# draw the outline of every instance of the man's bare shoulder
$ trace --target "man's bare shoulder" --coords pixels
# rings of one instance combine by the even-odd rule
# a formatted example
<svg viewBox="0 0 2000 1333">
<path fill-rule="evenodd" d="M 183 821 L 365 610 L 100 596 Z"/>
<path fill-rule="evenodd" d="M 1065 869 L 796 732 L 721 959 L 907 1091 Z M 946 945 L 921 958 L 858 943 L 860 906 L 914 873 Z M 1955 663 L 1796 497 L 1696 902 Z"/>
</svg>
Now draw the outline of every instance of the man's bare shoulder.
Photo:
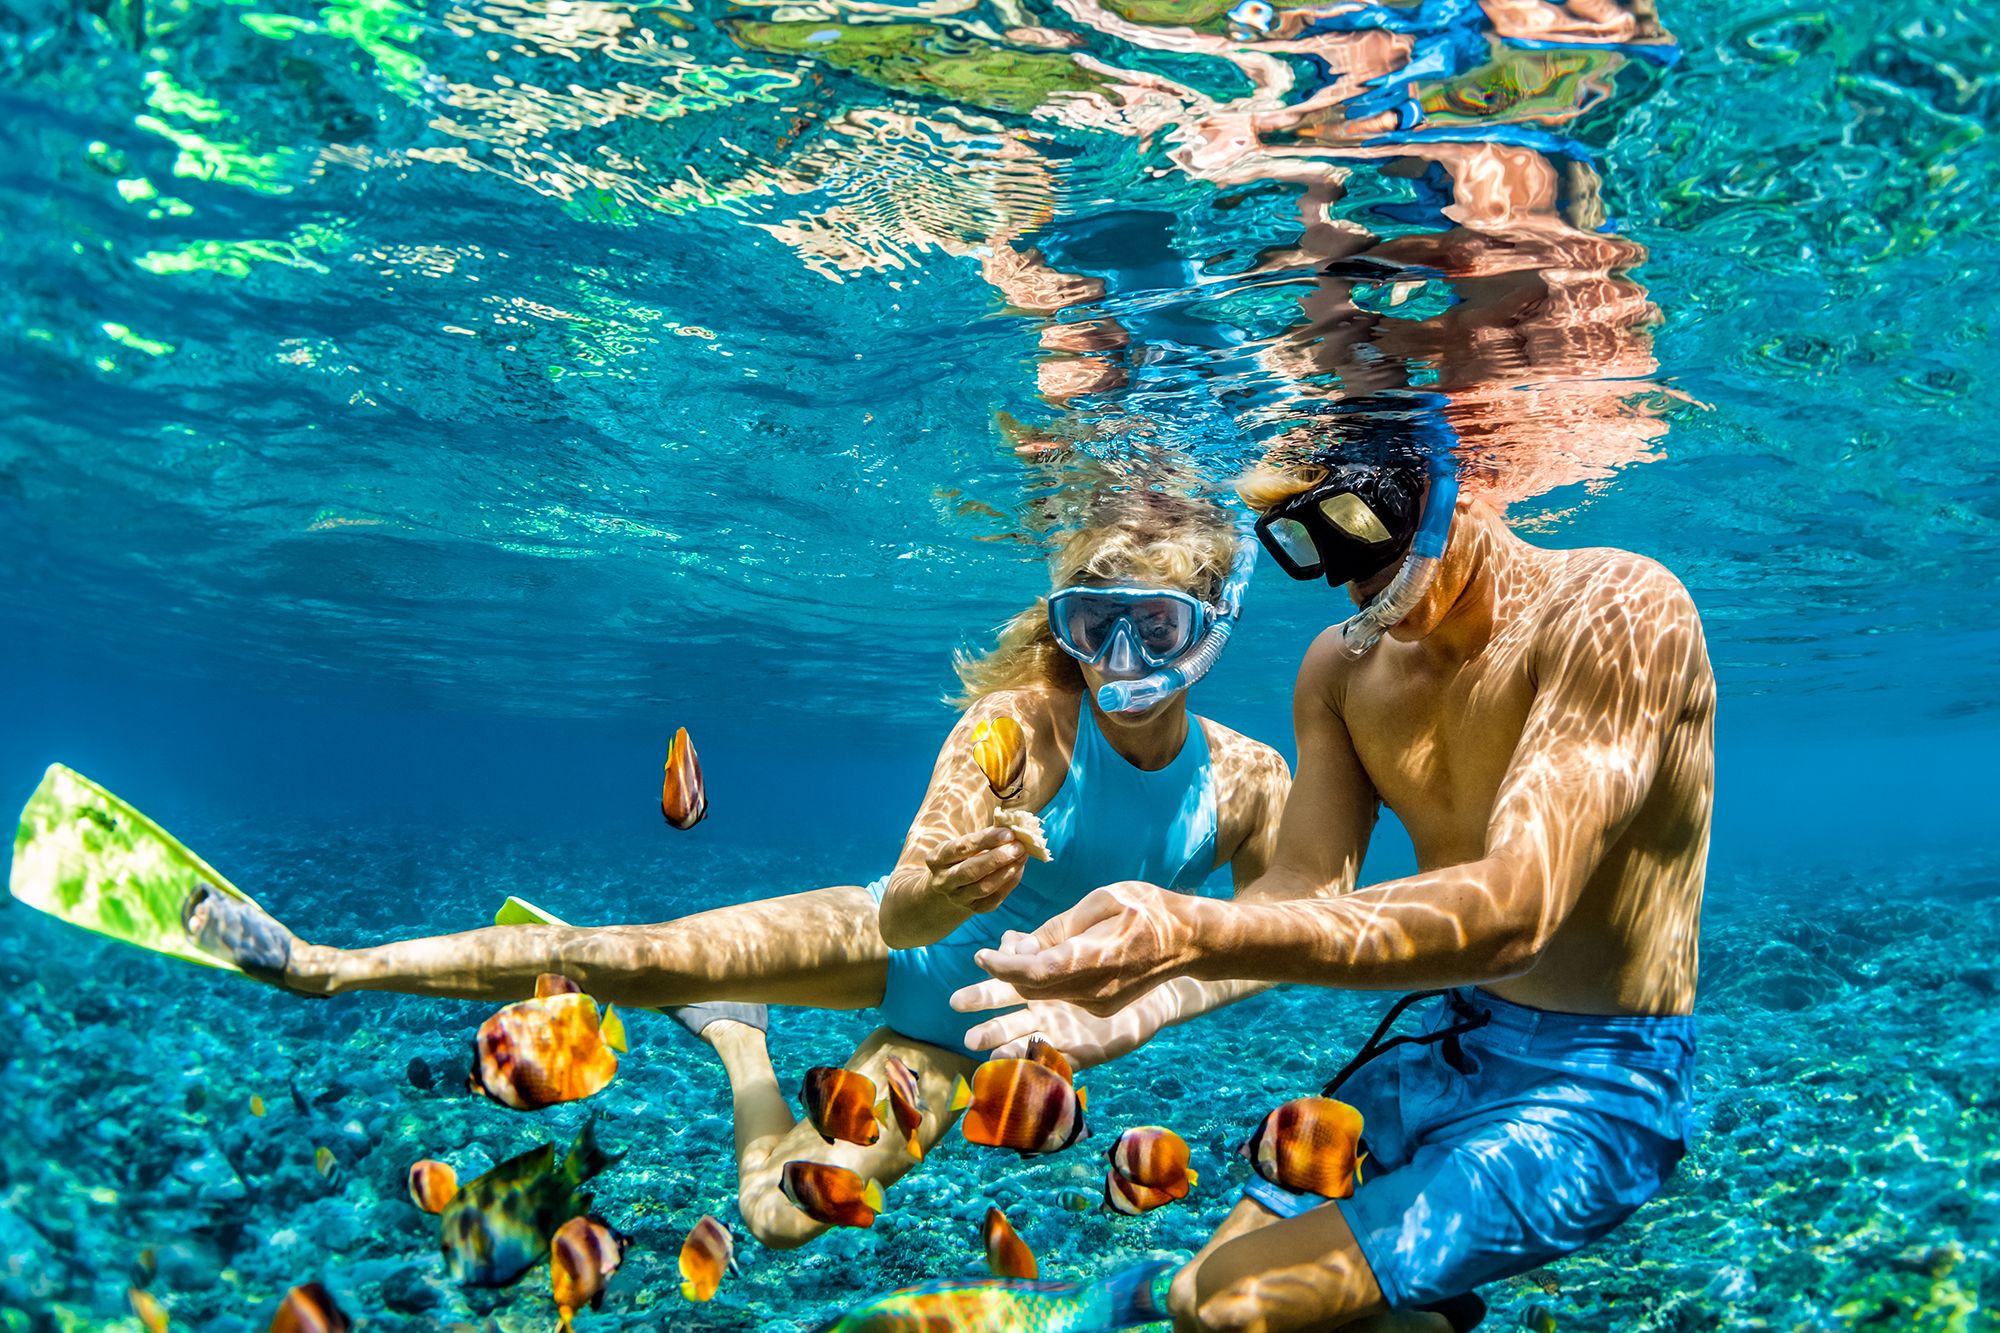
<svg viewBox="0 0 2000 1333">
<path fill-rule="evenodd" d="M 1707 675 L 1706 647 L 1699 614 L 1693 599 L 1680 579 L 1656 560 L 1631 552 L 1609 547 L 1569 550 L 1552 578 L 1545 603 L 1549 609 L 1537 635 L 1543 655 L 1583 661 L 1606 670 L 1624 670 L 1668 663 Z"/>
</svg>

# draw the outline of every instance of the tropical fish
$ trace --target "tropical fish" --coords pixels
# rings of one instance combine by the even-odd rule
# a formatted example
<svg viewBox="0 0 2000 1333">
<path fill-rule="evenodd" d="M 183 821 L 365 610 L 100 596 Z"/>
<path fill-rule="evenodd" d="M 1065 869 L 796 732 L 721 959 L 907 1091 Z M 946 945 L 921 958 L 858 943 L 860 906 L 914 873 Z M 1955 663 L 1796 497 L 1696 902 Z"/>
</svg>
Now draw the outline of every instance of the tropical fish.
<svg viewBox="0 0 2000 1333">
<path fill-rule="evenodd" d="M 1028 755 L 1027 737 L 1018 719 L 1005 715 L 982 721 L 975 727 L 972 738 L 973 757 L 996 797 L 1003 802 L 1017 798 L 1024 789 Z"/>
<path fill-rule="evenodd" d="M 681 1294 L 690 1301 L 706 1302 L 716 1294 L 725 1272 L 736 1271 L 733 1236 L 725 1226 L 712 1216 L 704 1215 L 687 1236 L 680 1252 L 679 1269 L 684 1280 L 681 1286 Z"/>
<path fill-rule="evenodd" d="M 873 1145 L 880 1135 L 875 1084 L 866 1075 L 839 1067 L 818 1066 L 807 1069 L 802 1081 L 800 1097 L 808 1121 L 826 1142 L 844 1141 L 862 1146 Z"/>
<path fill-rule="evenodd" d="M 141 1249 L 137 1256 L 137 1267 L 144 1279 L 149 1281 L 157 1273 L 158 1265 L 157 1253 L 153 1247 L 148 1246 Z"/>
<path fill-rule="evenodd" d="M 323 1178 L 330 1178 L 333 1174 L 337 1167 L 337 1161 L 332 1151 L 327 1146 L 320 1146 L 315 1149 L 314 1158 L 315 1168 Z"/>
<path fill-rule="evenodd" d="M 537 976 L 534 998 L 546 998 L 553 995 L 582 993 L 582 987 L 573 980 L 564 975 L 553 973 L 544 973 Z"/>
<path fill-rule="evenodd" d="M 995 1277 L 1031 1280 L 1038 1278 L 1038 1266 L 1035 1256 L 1014 1230 L 1002 1210 L 990 1206 L 982 1222 L 981 1235 L 989 1268 Z"/>
<path fill-rule="evenodd" d="M 248 1106 L 253 1117 L 261 1118 L 265 1116 L 267 1112 L 266 1104 L 260 1095 L 252 1094 L 249 1100 Z"/>
<path fill-rule="evenodd" d="M 435 1086 L 436 1078 L 430 1066 L 421 1056 L 411 1058 L 406 1068 L 406 1077 L 413 1086 L 421 1090 L 429 1090 Z"/>
<path fill-rule="evenodd" d="M 1017 1333 L 1103 1333 L 1166 1320 L 1165 1292 L 1175 1266 L 1167 1261 L 1151 1261 L 1123 1271 L 1095 1283 L 1025 1281 L 1008 1279 L 952 1279 L 932 1282 L 871 1298 L 820 1328 L 816 1333 L 988 1333 L 991 1329 Z"/>
<path fill-rule="evenodd" d="M 876 1109 L 877 1118 L 885 1125 L 895 1124 L 907 1137 L 907 1148 L 911 1156 L 921 1161 L 925 1155 L 918 1133 L 923 1116 L 928 1109 L 922 1097 L 919 1081 L 907 1064 L 895 1056 L 891 1056 L 885 1061 L 882 1093 Z"/>
<path fill-rule="evenodd" d="M 1284 1189 L 1335 1198 L 1349 1198 L 1360 1179 L 1360 1166 L 1365 1155 L 1358 1152 L 1364 1118 L 1353 1106 L 1326 1097 L 1312 1096 L 1289 1101 L 1269 1114 L 1243 1149 L 1260 1176 Z"/>
<path fill-rule="evenodd" d="M 348 1316 L 340 1309 L 329 1290 L 322 1283 L 312 1282 L 291 1288 L 279 1306 L 269 1327 L 269 1333 L 347 1333 L 351 1326 Z"/>
<path fill-rule="evenodd" d="M 549 1253 L 550 1239 L 565 1220 L 588 1214 L 590 1201 L 580 1187 L 619 1158 L 605 1153 L 596 1141 L 593 1122 L 586 1122 L 566 1156 L 558 1163 L 555 1144 L 548 1144 L 511 1158 L 464 1186 L 444 1209 L 441 1218 L 441 1245 L 449 1273 L 463 1285 L 503 1286 L 513 1282 Z"/>
<path fill-rule="evenodd" d="M 955 1082 L 952 1110 L 964 1109 L 963 1134 L 968 1141 L 988 1146 L 1013 1149 L 1025 1156 L 1060 1151 L 1084 1135 L 1085 1095 L 1045 1064 L 1026 1059 L 993 1059 L 979 1066 L 970 1085 L 961 1077 Z"/>
<path fill-rule="evenodd" d="M 1107 1168 L 1103 1199 L 1104 1207 L 1123 1215 L 1136 1216 L 1173 1202 L 1175 1197 L 1162 1190 L 1151 1188 L 1131 1181 L 1116 1168 Z"/>
<path fill-rule="evenodd" d="M 1192 1185 L 1198 1183 L 1198 1173 L 1189 1169 L 1190 1151 L 1185 1141 L 1171 1130 L 1161 1126 L 1140 1126 L 1124 1130 L 1110 1151 L 1109 1159 L 1114 1170 L 1132 1184 L 1163 1192 L 1171 1199 L 1184 1198 Z"/>
<path fill-rule="evenodd" d="M 432 1159 L 423 1159 L 411 1165 L 407 1173 L 407 1188 L 413 1202 L 424 1212 L 433 1214 L 440 1213 L 458 1193 L 458 1183 L 455 1170 L 448 1164 Z"/>
<path fill-rule="evenodd" d="M 1528 1306 L 1521 1315 L 1521 1327 L 1531 1333 L 1555 1333 L 1557 1322 L 1555 1315 L 1547 1306 L 1537 1303 Z"/>
<path fill-rule="evenodd" d="M 601 1307 L 609 1276 L 619 1267 L 631 1238 L 615 1231 L 596 1218 L 580 1216 L 572 1218 L 558 1228 L 550 1243 L 552 1296 L 558 1308 L 560 1327 L 569 1333 L 575 1312 L 587 1305 L 594 1309 Z"/>
<path fill-rule="evenodd" d="M 672 741 L 666 761 L 661 800 L 661 811 L 667 823 L 680 830 L 690 829 L 707 815 L 707 804 L 700 764 L 685 728 L 679 728 Z"/>
<path fill-rule="evenodd" d="M 128 1287 L 128 1303 L 134 1315 L 148 1333 L 165 1333 L 169 1326 L 169 1316 L 166 1307 L 153 1295 L 136 1287 Z"/>
<path fill-rule="evenodd" d="M 1098 1197 L 1081 1190 L 1069 1189 L 1061 1191 L 1058 1197 L 1058 1205 L 1066 1211 L 1075 1212 L 1088 1212 L 1100 1203 Z"/>
<path fill-rule="evenodd" d="M 831 1225 L 867 1228 L 885 1207 L 881 1187 L 873 1180 L 864 1181 L 856 1172 L 838 1166 L 808 1161 L 792 1161 L 785 1165 L 781 1174 L 781 1190 L 792 1203 L 814 1220 Z"/>
<path fill-rule="evenodd" d="M 474 1061 L 468 1087 L 514 1109 L 529 1110 L 591 1096 L 609 1084 L 619 1066 L 615 1051 L 625 1047 L 622 1023 L 608 1005 L 602 1021 L 591 997 L 574 992 L 548 995 L 511 1004 L 485 1020 L 474 1039 Z"/>
</svg>

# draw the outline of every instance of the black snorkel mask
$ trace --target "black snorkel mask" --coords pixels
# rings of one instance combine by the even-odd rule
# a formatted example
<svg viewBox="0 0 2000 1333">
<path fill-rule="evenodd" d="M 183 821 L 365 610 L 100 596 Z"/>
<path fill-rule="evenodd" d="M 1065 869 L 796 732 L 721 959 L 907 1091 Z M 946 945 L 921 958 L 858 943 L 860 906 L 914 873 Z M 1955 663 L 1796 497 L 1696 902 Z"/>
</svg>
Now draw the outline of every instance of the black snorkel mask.
<svg viewBox="0 0 2000 1333">
<path fill-rule="evenodd" d="M 1427 470 L 1423 464 L 1340 463 L 1332 466 L 1326 479 L 1261 514 L 1254 529 L 1263 547 L 1290 577 L 1300 580 L 1325 579 L 1333 587 L 1367 580 L 1390 568 L 1408 553 L 1424 519 Z"/>
</svg>

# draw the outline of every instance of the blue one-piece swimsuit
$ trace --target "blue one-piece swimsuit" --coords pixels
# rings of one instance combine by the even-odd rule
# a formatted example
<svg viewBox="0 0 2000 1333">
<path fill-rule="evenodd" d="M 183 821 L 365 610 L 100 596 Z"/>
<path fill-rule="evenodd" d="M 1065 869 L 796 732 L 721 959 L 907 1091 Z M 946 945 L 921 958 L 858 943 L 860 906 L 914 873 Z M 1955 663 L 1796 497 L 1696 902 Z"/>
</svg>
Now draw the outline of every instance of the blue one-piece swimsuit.
<svg viewBox="0 0 2000 1333">
<path fill-rule="evenodd" d="M 963 1042 L 969 1029 L 996 1016 L 996 1011 L 968 1014 L 952 1010 L 948 999 L 959 988 L 991 979 L 972 961 L 976 950 L 997 946 L 1005 930 L 1032 932 L 1103 885 L 1136 879 L 1184 891 L 1198 887 L 1214 869 L 1218 818 L 1208 744 L 1199 721 L 1190 716 L 1188 737 L 1176 757 L 1162 769 L 1147 772 L 1130 764 L 1104 738 L 1087 703 L 1082 701 L 1071 761 L 1062 786 L 1039 812 L 1053 860 L 1029 861 L 1019 884 L 994 911 L 975 915 L 935 945 L 891 952 L 883 1008 L 887 1025 L 901 1035 L 970 1055 Z M 888 882 L 886 875 L 868 887 L 878 906 Z"/>
</svg>

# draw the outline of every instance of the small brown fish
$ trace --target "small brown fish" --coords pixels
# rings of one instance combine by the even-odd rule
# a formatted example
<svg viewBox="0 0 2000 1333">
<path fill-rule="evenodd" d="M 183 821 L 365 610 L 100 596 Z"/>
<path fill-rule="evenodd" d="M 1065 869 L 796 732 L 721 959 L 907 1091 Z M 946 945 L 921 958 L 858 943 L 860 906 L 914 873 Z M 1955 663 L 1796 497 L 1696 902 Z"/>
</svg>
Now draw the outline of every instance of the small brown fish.
<svg viewBox="0 0 2000 1333">
<path fill-rule="evenodd" d="M 974 730 L 972 739 L 974 760 L 986 778 L 995 796 L 1003 802 L 1017 798 L 1024 788 L 1028 753 L 1025 733 L 1019 722 L 1011 716 L 999 716 L 979 723 Z"/>
<path fill-rule="evenodd" d="M 736 1270 L 733 1236 L 724 1225 L 712 1216 L 704 1215 L 686 1237 L 680 1253 L 679 1267 L 683 1280 L 681 1294 L 690 1301 L 703 1302 L 713 1299 L 726 1272 Z"/>
<path fill-rule="evenodd" d="M 291 1288 L 279 1306 L 269 1327 L 269 1333 L 347 1333 L 352 1323 L 339 1307 L 328 1289 L 321 1283 L 313 1282 Z"/>
<path fill-rule="evenodd" d="M 1034 1254 L 1015 1232 L 1002 1210 L 991 1206 L 983 1219 L 981 1233 L 989 1268 L 995 1277 L 1015 1279 L 1036 1280 L 1038 1276 L 1038 1265 Z"/>
<path fill-rule="evenodd" d="M 1351 1196 L 1360 1178 L 1359 1142 L 1364 1119 L 1353 1106 L 1325 1097 L 1303 1097 L 1284 1104 L 1269 1114 L 1243 1149 L 1260 1176 L 1282 1188 L 1338 1199 Z"/>
<path fill-rule="evenodd" d="M 432 1214 L 440 1213 L 458 1193 L 458 1182 L 455 1170 L 448 1164 L 431 1159 L 423 1159 L 411 1165 L 407 1173 L 407 1188 L 413 1202 L 424 1212 Z"/>
<path fill-rule="evenodd" d="M 518 1002 L 502 1009 L 483 1023 L 474 1039 L 474 1062 L 468 1085 L 473 1090 L 514 1109 L 529 1110 L 590 1097 L 609 1084 L 619 1067 L 615 1047 L 624 1045 L 622 1025 L 608 1007 L 602 1021 L 591 997 L 578 993 L 562 993 Z"/>
<path fill-rule="evenodd" d="M 873 1081 L 858 1072 L 836 1067 L 818 1066 L 807 1069 L 803 1079 L 800 1096 L 808 1121 L 826 1142 L 844 1141 L 861 1146 L 873 1145 L 880 1136 L 880 1123 L 877 1118 L 877 1093 Z"/>
<path fill-rule="evenodd" d="M 1174 1201 L 1174 1197 L 1164 1191 L 1137 1184 L 1114 1167 L 1107 1169 L 1103 1199 L 1104 1206 L 1123 1215 L 1138 1215 L 1166 1205 Z"/>
<path fill-rule="evenodd" d="M 325 1146 L 320 1146 L 315 1149 L 314 1159 L 316 1171 L 324 1178 L 330 1178 L 336 1169 L 337 1161 L 331 1150 Z"/>
<path fill-rule="evenodd" d="M 1025 1156 L 1054 1152 L 1070 1146 L 1085 1134 L 1085 1095 L 1046 1064 L 1026 1059 L 993 1059 L 979 1066 L 970 1085 L 961 1077 L 955 1085 L 951 1109 L 964 1109 L 963 1134 L 968 1141 L 988 1146 L 1013 1149 Z"/>
<path fill-rule="evenodd" d="M 1125 1130 L 1109 1152 L 1109 1159 L 1113 1168 L 1132 1184 L 1164 1192 L 1172 1199 L 1184 1199 L 1192 1185 L 1198 1183 L 1198 1174 L 1189 1168 L 1190 1152 L 1187 1143 L 1171 1130 L 1161 1126 L 1140 1126 Z"/>
<path fill-rule="evenodd" d="M 149 1280 L 157 1273 L 158 1266 L 157 1251 L 151 1246 L 140 1249 L 137 1258 L 137 1266 L 144 1279 Z"/>
<path fill-rule="evenodd" d="M 882 1094 L 876 1110 L 878 1119 L 885 1125 L 895 1124 L 907 1138 L 907 1151 L 920 1162 L 925 1155 L 918 1131 L 927 1108 L 922 1097 L 919 1081 L 907 1064 L 895 1056 L 890 1056 L 885 1062 Z"/>
<path fill-rule="evenodd" d="M 609 1276 L 618 1269 L 631 1238 L 616 1232 L 595 1217 L 579 1216 L 566 1221 L 553 1235 L 550 1246 L 552 1296 L 558 1308 L 560 1327 L 568 1333 L 575 1313 L 586 1306 L 601 1308 Z"/>
<path fill-rule="evenodd" d="M 885 1206 L 880 1185 L 873 1180 L 864 1181 L 857 1173 L 842 1167 L 807 1161 L 791 1161 L 784 1166 L 781 1176 L 781 1190 L 794 1205 L 816 1221 L 837 1226 L 869 1228 Z"/>
<path fill-rule="evenodd" d="M 661 799 L 661 810 L 666 822 L 678 829 L 688 830 L 707 815 L 707 799 L 699 761 L 685 728 L 679 728 L 672 742 L 666 762 Z"/>
<path fill-rule="evenodd" d="M 581 994 L 583 989 L 576 982 L 564 975 L 553 973 L 544 973 L 537 976 L 534 997 L 538 999 L 561 994 Z"/>
<path fill-rule="evenodd" d="M 165 1333 L 169 1326 L 169 1315 L 164 1305 L 154 1295 L 135 1287 L 129 1287 L 128 1292 L 128 1303 L 134 1315 L 148 1333 Z"/>
</svg>

